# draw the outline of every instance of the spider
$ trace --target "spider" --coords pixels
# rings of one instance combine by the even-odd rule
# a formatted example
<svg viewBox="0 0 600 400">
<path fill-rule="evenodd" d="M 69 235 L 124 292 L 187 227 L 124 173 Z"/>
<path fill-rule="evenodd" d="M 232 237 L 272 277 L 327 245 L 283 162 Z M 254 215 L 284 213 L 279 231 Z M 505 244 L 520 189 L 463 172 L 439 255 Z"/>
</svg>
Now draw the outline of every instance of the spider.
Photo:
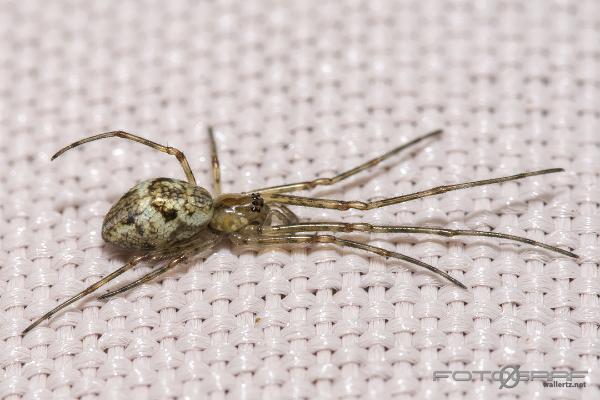
<svg viewBox="0 0 600 400">
<path fill-rule="evenodd" d="M 211 154 L 214 196 L 198 185 L 185 155 L 178 149 L 156 143 L 136 135 L 122 131 L 106 132 L 83 139 L 64 147 L 51 157 L 52 161 L 69 150 L 91 141 L 114 137 L 135 141 L 176 157 L 184 171 L 187 181 L 163 177 L 143 181 L 135 185 L 116 202 L 104 217 L 101 235 L 106 242 L 142 254 L 133 256 L 126 264 L 57 306 L 29 325 L 22 333 L 25 334 L 64 308 L 103 286 L 141 262 L 166 261 L 164 265 L 134 281 L 119 288 L 101 295 L 98 299 L 105 299 L 124 292 L 147 282 L 172 269 L 194 254 L 212 250 L 222 239 L 227 239 L 234 245 L 270 245 L 326 243 L 358 249 L 385 257 L 398 259 L 424 268 L 467 290 L 465 285 L 447 273 L 415 258 L 382 248 L 321 232 L 343 233 L 354 232 L 431 234 L 448 237 L 461 236 L 476 236 L 506 239 L 542 248 L 573 258 L 579 257 L 572 252 L 523 237 L 490 231 L 448 229 L 439 227 L 407 226 L 383 226 L 364 223 L 322 222 L 302 222 L 287 206 L 298 206 L 340 210 L 356 209 L 368 210 L 414 200 L 451 191 L 564 171 L 560 168 L 546 169 L 502 177 L 436 187 L 426 190 L 370 202 L 337 200 L 290 195 L 285 193 L 332 185 L 370 168 L 418 143 L 441 134 L 443 130 L 436 130 L 416 138 L 358 166 L 333 177 L 268 187 L 241 193 L 221 193 L 220 167 L 212 127 L 208 131 Z"/>
</svg>

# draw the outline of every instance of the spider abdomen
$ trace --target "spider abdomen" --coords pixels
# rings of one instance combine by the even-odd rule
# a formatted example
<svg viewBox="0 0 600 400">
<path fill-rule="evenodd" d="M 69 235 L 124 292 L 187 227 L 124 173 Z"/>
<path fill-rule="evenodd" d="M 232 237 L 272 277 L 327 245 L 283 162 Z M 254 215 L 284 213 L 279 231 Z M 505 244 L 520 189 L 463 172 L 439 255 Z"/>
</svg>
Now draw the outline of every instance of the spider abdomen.
<svg viewBox="0 0 600 400">
<path fill-rule="evenodd" d="M 189 239 L 203 229 L 211 220 L 213 213 L 213 201 L 209 193 L 203 188 L 180 180 L 168 178 L 157 178 L 138 183 L 117 201 L 109 211 L 105 217 L 102 229 L 102 236 L 104 240 L 120 247 L 135 249 L 159 249 Z"/>
</svg>

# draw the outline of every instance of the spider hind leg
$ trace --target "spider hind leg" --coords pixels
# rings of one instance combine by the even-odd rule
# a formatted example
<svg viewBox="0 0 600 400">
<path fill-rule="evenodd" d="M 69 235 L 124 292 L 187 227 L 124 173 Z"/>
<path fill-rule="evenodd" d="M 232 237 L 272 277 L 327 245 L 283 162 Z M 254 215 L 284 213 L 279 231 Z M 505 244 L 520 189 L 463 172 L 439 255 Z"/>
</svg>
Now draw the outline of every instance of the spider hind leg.
<svg viewBox="0 0 600 400">
<path fill-rule="evenodd" d="M 132 268 L 139 263 L 152 258 L 152 255 L 148 254 L 147 255 L 132 257 L 125 265 L 106 276 L 75 295 L 66 300 L 39 318 L 23 330 L 22 334 L 26 334 L 44 321 L 50 318 L 57 313 L 68 306 L 89 294 L 90 294 Z"/>
<path fill-rule="evenodd" d="M 186 256 L 180 256 L 180 257 L 173 259 L 163 266 L 146 274 L 138 279 L 119 288 L 105 293 L 98 297 L 99 300 L 105 300 L 116 295 L 130 290 L 143 284 L 148 282 L 165 273 L 171 270 L 186 259 Z"/>
</svg>

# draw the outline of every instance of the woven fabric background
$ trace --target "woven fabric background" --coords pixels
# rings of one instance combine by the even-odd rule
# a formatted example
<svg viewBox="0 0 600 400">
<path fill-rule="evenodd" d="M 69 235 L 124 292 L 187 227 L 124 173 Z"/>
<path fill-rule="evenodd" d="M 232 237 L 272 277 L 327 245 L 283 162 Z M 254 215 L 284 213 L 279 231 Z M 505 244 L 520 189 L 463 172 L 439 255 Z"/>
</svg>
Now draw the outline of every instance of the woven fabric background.
<svg viewBox="0 0 600 400">
<path fill-rule="evenodd" d="M 325 398 L 416 398 L 600 399 L 599 205 L 600 200 L 600 2 L 596 1 L 239 1 L 129 1 L 107 2 L 3 0 L 0 5 L 0 399 Z M 576 249 L 579 261 L 499 240 L 450 239 L 421 235 L 351 235 L 358 240 L 402 252 L 447 270 L 470 288 L 467 292 L 412 265 L 333 246 L 255 251 L 221 246 L 209 258 L 198 257 L 161 279 L 103 303 L 90 296 L 23 337 L 20 332 L 39 315 L 121 265 L 125 258 L 103 243 L 100 231 L 104 214 L 119 196 L 140 180 L 161 176 L 184 178 L 175 158 L 118 138 L 94 142 L 50 162 L 50 156 L 62 146 L 95 133 L 120 129 L 184 150 L 201 186 L 212 187 L 206 127 L 210 124 L 216 128 L 225 191 L 239 191 L 338 173 L 432 129 L 444 128 L 444 135 L 335 187 L 313 190 L 310 194 L 348 200 L 376 199 L 445 184 L 551 167 L 564 167 L 568 172 L 456 192 L 367 212 L 296 209 L 306 219 L 493 229 Z M 433 382 L 432 371 L 497 369 L 516 364 L 523 370 L 587 370 L 586 388 L 544 388 L 540 381 L 500 390 L 497 381 Z M 115 281 L 113 288 L 150 271 L 143 265 Z"/>
</svg>

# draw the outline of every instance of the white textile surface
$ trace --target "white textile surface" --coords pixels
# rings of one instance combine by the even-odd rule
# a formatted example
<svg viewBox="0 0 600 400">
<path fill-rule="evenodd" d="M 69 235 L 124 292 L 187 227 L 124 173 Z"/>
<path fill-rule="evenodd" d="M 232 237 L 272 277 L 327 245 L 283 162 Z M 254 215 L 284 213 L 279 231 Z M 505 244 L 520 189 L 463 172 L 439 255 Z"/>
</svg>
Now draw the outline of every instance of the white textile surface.
<svg viewBox="0 0 600 400">
<path fill-rule="evenodd" d="M 565 1 L 302 1 L 3 1 L 0 11 L 0 399 L 327 398 L 445 398 L 600 399 L 599 207 L 600 199 L 600 1 Z M 497 239 L 448 238 L 425 235 L 340 234 L 403 253 L 446 270 L 469 287 L 466 291 L 411 264 L 332 245 L 251 250 L 222 245 L 208 258 L 197 257 L 163 277 L 104 303 L 91 294 L 23 337 L 20 331 L 50 308 L 122 265 L 126 257 L 103 242 L 100 233 L 104 214 L 126 190 L 141 180 L 160 176 L 185 178 L 175 158 L 118 138 L 86 144 L 50 163 L 50 156 L 61 147 L 91 134 L 120 129 L 184 150 L 200 185 L 212 189 L 206 126 L 215 127 L 225 191 L 238 191 L 334 175 L 438 127 L 444 134 L 337 185 L 299 194 L 350 200 L 378 199 L 440 185 L 561 166 L 566 172 L 449 193 L 365 212 L 294 208 L 303 219 L 440 226 L 507 232 L 576 250 L 579 260 Z M 541 380 L 506 389 L 488 379 L 459 382 L 446 378 L 433 382 L 433 371 L 492 370 L 519 365 L 521 370 L 586 370 L 585 388 L 543 387 Z M 113 289 L 151 270 L 146 264 L 114 280 Z"/>
</svg>

